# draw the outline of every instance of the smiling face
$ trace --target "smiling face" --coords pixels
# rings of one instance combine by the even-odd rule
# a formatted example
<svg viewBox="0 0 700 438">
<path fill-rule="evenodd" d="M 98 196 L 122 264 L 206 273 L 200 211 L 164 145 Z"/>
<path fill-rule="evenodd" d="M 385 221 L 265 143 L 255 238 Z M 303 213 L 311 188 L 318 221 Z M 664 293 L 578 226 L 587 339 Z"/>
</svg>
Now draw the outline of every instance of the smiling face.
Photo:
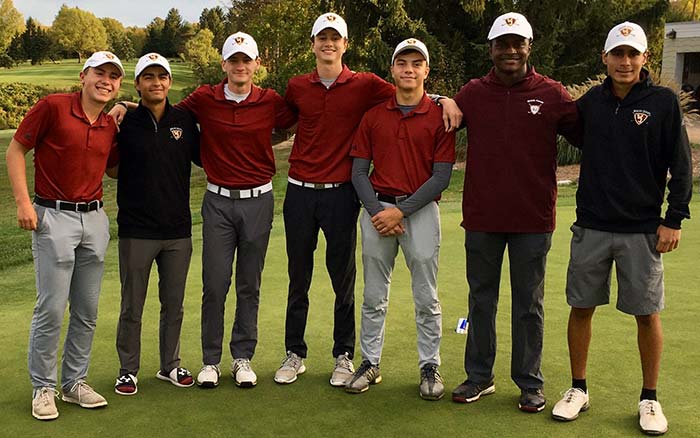
<svg viewBox="0 0 700 438">
<path fill-rule="evenodd" d="M 118 67 L 110 63 L 106 63 L 97 67 L 89 67 L 80 73 L 80 78 L 83 96 L 94 104 L 103 105 L 115 98 L 119 91 L 122 78 L 121 72 Z"/>
<path fill-rule="evenodd" d="M 144 103 L 151 104 L 157 104 L 165 101 L 172 83 L 171 77 L 168 73 L 162 66 L 155 65 L 147 68 L 138 76 L 134 83 L 135 88 L 139 92 Z"/>
<path fill-rule="evenodd" d="M 246 88 L 252 85 L 253 81 L 253 76 L 260 66 L 260 62 L 259 58 L 254 60 L 247 55 L 241 52 L 238 52 L 229 57 L 228 59 L 222 62 L 222 69 L 227 75 L 229 84 L 234 85 L 232 86 Z"/>
<path fill-rule="evenodd" d="M 397 88 L 403 91 L 412 91 L 417 90 L 422 91 L 424 82 L 428 75 L 429 68 L 425 59 L 417 50 L 408 50 L 397 54 L 391 67 L 391 73 Z"/>
<path fill-rule="evenodd" d="M 625 45 L 621 45 L 610 50 L 609 52 L 602 55 L 602 62 L 606 65 L 608 74 L 613 82 L 615 86 L 630 87 L 640 81 L 640 75 L 642 67 L 646 64 L 648 57 L 648 52 L 641 53 L 640 51 L 630 46 Z"/>
<path fill-rule="evenodd" d="M 326 64 L 333 64 L 342 63 L 342 57 L 348 46 L 348 41 L 344 38 L 335 29 L 327 28 L 320 32 L 313 38 L 312 45 L 312 49 L 318 62 Z"/>
<path fill-rule="evenodd" d="M 491 41 L 489 48 L 489 54 L 495 67 L 497 73 L 508 75 L 525 75 L 527 71 L 527 64 L 531 51 L 531 44 L 530 40 L 519 35 L 511 34 L 506 34 Z"/>
</svg>

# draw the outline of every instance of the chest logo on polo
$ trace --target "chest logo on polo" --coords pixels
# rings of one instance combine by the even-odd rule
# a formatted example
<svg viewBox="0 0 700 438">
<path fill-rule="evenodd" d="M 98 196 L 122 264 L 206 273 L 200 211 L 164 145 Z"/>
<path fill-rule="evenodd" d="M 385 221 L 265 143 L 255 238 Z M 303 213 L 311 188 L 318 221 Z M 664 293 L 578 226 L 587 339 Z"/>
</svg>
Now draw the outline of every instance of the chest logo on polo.
<svg viewBox="0 0 700 438">
<path fill-rule="evenodd" d="M 528 99 L 527 102 L 529 106 L 529 113 L 533 115 L 540 114 L 540 109 L 544 102 L 538 99 Z"/>
<path fill-rule="evenodd" d="M 638 110 L 633 110 L 633 115 L 635 123 L 639 126 L 646 122 L 651 115 L 650 111 L 636 109 Z"/>
<path fill-rule="evenodd" d="M 183 132 L 182 128 L 172 127 L 170 130 L 172 136 L 175 140 L 179 140 L 181 137 L 183 133 Z"/>
</svg>

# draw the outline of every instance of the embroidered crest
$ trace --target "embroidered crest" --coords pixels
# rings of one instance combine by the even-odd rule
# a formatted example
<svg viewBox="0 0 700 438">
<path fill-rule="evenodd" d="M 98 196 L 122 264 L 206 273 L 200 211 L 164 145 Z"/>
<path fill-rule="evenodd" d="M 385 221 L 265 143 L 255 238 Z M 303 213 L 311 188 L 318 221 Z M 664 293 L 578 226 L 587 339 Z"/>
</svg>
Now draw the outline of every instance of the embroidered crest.
<svg viewBox="0 0 700 438">
<path fill-rule="evenodd" d="M 181 137 L 183 133 L 183 132 L 182 128 L 172 127 L 170 130 L 171 134 L 175 140 L 179 140 Z"/>
<path fill-rule="evenodd" d="M 527 102 L 529 106 L 529 112 L 534 115 L 539 113 L 540 109 L 544 102 L 538 99 L 528 99 Z"/>
<path fill-rule="evenodd" d="M 413 39 L 410 39 L 406 40 L 406 43 L 412 45 L 413 45 L 417 43 L 417 40 Z"/>
<path fill-rule="evenodd" d="M 515 25 L 516 21 L 517 21 L 516 18 L 512 17 L 509 17 L 505 19 L 505 22 L 507 26 L 511 26 Z"/>
<path fill-rule="evenodd" d="M 159 57 L 160 56 L 154 53 L 148 56 L 150 60 L 157 60 Z"/>
<path fill-rule="evenodd" d="M 625 37 L 629 36 L 632 32 L 634 30 L 630 27 L 626 26 L 620 29 L 620 34 Z"/>
<path fill-rule="evenodd" d="M 337 18 L 333 15 L 330 14 L 326 16 L 326 20 L 330 22 L 334 22 L 336 19 Z"/>
<path fill-rule="evenodd" d="M 105 55 L 105 57 L 111 60 L 115 58 L 111 53 L 106 52 Z"/>
<path fill-rule="evenodd" d="M 635 123 L 639 126 L 646 122 L 651 115 L 651 113 L 645 110 L 633 110 L 633 114 Z"/>
<path fill-rule="evenodd" d="M 236 44 L 241 45 L 245 40 L 245 38 L 241 37 L 236 37 L 234 40 Z"/>
</svg>

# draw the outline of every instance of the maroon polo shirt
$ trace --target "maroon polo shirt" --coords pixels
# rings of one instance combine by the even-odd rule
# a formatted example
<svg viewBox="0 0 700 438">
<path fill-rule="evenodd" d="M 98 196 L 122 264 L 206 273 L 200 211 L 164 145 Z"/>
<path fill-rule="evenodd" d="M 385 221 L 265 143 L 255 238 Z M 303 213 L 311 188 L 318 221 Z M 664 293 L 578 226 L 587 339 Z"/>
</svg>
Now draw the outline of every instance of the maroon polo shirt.
<svg viewBox="0 0 700 438">
<path fill-rule="evenodd" d="M 251 188 L 268 183 L 275 173 L 275 162 L 271 142 L 272 128 L 288 128 L 295 123 L 295 115 L 288 108 L 283 98 L 271 89 L 264 89 L 253 85 L 249 96 L 241 103 L 225 99 L 224 88 L 228 84 L 226 79 L 217 85 L 202 85 L 175 107 L 190 111 L 200 125 L 200 151 L 202 164 L 209 182 L 225 187 L 235 189 Z"/>
<path fill-rule="evenodd" d="M 523 79 L 509 87 L 500 82 L 492 69 L 488 75 L 468 82 L 454 98 L 464 115 L 468 144 L 463 196 L 463 226 L 466 230 L 484 232 L 538 233 L 551 232 L 555 227 L 555 205 L 557 193 L 556 171 L 557 163 L 557 134 L 569 135 L 574 131 L 577 118 L 576 106 L 566 89 L 559 83 L 539 74 L 531 67 Z"/>
<path fill-rule="evenodd" d="M 352 164 L 349 154 L 353 136 L 365 112 L 394 95 L 394 86 L 371 73 L 358 73 L 350 70 L 344 65 L 341 73 L 328 90 L 321 82 L 317 71 L 291 78 L 288 83 L 285 98 L 291 109 L 298 114 L 298 125 L 292 151 L 289 158 L 290 168 L 288 173 L 291 177 L 301 181 L 317 183 L 341 183 L 350 181 Z"/>
<path fill-rule="evenodd" d="M 371 160 L 375 166 L 369 178 L 375 192 L 396 196 L 412 194 L 432 176 L 434 163 L 438 162 L 455 163 L 455 134 L 445 132 L 441 108 L 433 104 L 425 94 L 418 106 L 406 115 L 401 112 L 394 97 L 368 111 L 363 118 L 352 143 L 351 156 Z"/>
<path fill-rule="evenodd" d="M 102 112 L 92 125 L 81 106 L 81 92 L 68 94 L 53 94 L 39 100 L 26 115 L 14 135 L 14 139 L 29 149 L 34 149 L 35 182 L 35 194 L 44 199 L 77 202 L 85 202 L 102 199 L 102 179 L 107 167 L 111 167 L 118 162 L 110 158 L 110 153 L 116 151 L 115 135 L 118 130 L 112 118 Z"/>
</svg>

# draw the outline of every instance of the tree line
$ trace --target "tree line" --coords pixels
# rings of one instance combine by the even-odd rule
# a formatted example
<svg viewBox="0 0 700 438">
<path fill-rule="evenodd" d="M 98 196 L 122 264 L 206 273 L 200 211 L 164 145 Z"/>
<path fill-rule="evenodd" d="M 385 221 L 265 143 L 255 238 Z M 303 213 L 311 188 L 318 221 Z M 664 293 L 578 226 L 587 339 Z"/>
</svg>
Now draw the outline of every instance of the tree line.
<svg viewBox="0 0 700 438">
<path fill-rule="evenodd" d="M 494 17 L 511 10 L 523 13 L 532 23 L 535 35 L 531 60 L 537 70 L 566 84 L 580 83 L 603 72 L 599 55 L 608 30 L 614 25 L 625 20 L 635 21 L 645 28 L 649 36 L 652 68 L 659 68 L 663 41 L 663 26 L 666 21 L 683 21 L 693 19 L 691 8 L 692 0 L 325 0 L 233 0 L 225 7 L 203 8 L 197 23 L 185 22 L 176 8 L 170 9 L 164 18 L 156 17 L 145 27 L 125 26 L 114 18 L 99 18 L 89 11 L 63 5 L 50 26 L 43 26 L 31 17 L 25 20 L 9 0 L 0 0 L 0 66 L 8 67 L 28 61 L 34 64 L 65 58 L 83 59 L 95 50 L 109 49 L 123 59 L 131 59 L 152 51 L 191 63 L 198 83 L 219 82 L 223 76 L 220 69 L 220 48 L 227 35 L 239 30 L 254 35 L 260 48 L 263 68 L 258 79 L 260 84 L 283 92 L 288 78 L 313 69 L 314 59 L 310 49 L 310 28 L 315 18 L 323 12 L 334 11 L 346 18 L 350 31 L 350 45 L 344 61 L 353 69 L 371 71 L 382 77 L 388 77 L 388 67 L 395 44 L 410 36 L 424 40 L 431 52 L 431 74 L 427 83 L 430 90 L 446 94 L 455 93 L 468 79 L 483 75 L 490 67 L 486 35 Z"/>
</svg>

